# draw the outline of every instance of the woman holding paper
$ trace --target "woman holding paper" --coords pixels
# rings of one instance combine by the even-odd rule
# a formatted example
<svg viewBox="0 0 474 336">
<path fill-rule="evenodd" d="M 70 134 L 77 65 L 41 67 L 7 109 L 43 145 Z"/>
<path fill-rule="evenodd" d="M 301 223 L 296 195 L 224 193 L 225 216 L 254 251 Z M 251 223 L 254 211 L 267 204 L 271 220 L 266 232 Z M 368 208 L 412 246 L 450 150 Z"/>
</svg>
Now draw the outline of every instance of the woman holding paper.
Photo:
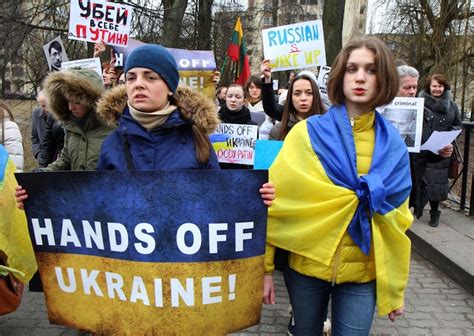
<svg viewBox="0 0 474 336">
<path fill-rule="evenodd" d="M 349 42 L 341 51 L 334 62 L 329 80 L 328 91 L 333 106 L 322 116 L 313 116 L 297 123 L 286 137 L 282 149 L 270 169 L 270 177 L 279 193 L 269 211 L 264 287 L 264 303 L 275 303 L 275 290 L 272 278 L 275 247 L 289 251 L 288 265 L 284 273 L 294 315 L 297 335 L 321 335 L 330 297 L 331 299 L 332 335 L 369 335 L 376 303 L 380 315 L 387 314 L 392 321 L 403 312 L 405 290 L 408 278 L 410 255 L 410 242 L 405 232 L 414 220 L 408 208 L 408 199 L 411 187 L 408 152 L 396 129 L 374 109 L 388 103 L 396 96 L 398 88 L 398 76 L 392 53 L 382 41 L 372 38 Z"/>
<path fill-rule="evenodd" d="M 437 227 L 439 223 L 440 210 L 438 208 L 440 202 L 447 199 L 449 187 L 448 179 L 449 159 L 453 151 L 453 145 L 449 144 L 439 151 L 438 155 L 431 152 L 423 150 L 413 156 L 414 173 L 413 190 L 410 202 L 414 209 L 415 214 L 418 219 L 422 216 L 425 205 L 429 202 L 431 207 L 429 224 L 433 227 Z M 425 98 L 424 105 L 424 114 L 422 138 L 422 143 L 426 142 L 434 131 L 448 131 L 462 129 L 462 124 L 457 105 L 452 99 L 449 84 L 443 75 L 435 74 L 427 78 L 424 89 L 420 92 L 419 97 Z"/>
</svg>

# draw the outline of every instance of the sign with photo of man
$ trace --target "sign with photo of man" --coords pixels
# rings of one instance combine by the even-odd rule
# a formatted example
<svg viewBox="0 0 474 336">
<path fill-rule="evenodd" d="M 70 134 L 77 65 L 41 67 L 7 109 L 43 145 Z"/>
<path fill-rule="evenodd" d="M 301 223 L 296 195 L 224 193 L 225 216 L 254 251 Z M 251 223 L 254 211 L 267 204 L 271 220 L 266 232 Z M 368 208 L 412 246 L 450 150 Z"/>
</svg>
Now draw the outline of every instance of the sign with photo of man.
<svg viewBox="0 0 474 336">
<path fill-rule="evenodd" d="M 383 116 L 391 122 L 391 124 L 397 128 L 406 144 L 409 152 L 414 152 L 418 153 L 420 150 L 423 120 L 424 98 L 419 98 L 397 97 L 388 105 L 387 105 L 380 111 Z"/>
<path fill-rule="evenodd" d="M 57 71 L 61 70 L 61 66 L 63 61 L 68 61 L 68 58 L 60 36 L 59 36 L 42 47 L 43 49 L 48 63 L 49 71 Z"/>
</svg>

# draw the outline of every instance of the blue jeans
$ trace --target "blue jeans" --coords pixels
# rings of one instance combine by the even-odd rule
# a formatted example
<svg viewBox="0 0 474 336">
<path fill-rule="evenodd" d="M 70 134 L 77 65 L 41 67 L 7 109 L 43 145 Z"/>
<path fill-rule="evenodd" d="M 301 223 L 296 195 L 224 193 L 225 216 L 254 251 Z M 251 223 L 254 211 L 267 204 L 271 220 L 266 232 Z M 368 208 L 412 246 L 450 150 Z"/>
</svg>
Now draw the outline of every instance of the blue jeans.
<svg viewBox="0 0 474 336">
<path fill-rule="evenodd" d="M 376 295 L 375 280 L 367 283 L 351 283 L 335 284 L 334 286 L 329 282 L 301 274 L 293 270 L 287 265 L 284 274 L 286 283 L 293 311 L 297 336 L 316 335 L 322 335 L 323 324 L 326 319 L 328 308 L 328 303 L 331 296 L 331 331 L 333 336 L 349 336 L 368 335 L 370 330 L 375 309 Z"/>
</svg>

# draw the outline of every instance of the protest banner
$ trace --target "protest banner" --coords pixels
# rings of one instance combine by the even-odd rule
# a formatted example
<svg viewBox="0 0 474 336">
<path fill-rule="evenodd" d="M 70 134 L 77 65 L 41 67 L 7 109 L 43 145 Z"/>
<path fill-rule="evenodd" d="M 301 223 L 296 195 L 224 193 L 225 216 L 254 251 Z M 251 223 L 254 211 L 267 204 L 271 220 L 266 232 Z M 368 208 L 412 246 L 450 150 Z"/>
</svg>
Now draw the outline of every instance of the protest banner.
<svg viewBox="0 0 474 336">
<path fill-rule="evenodd" d="M 390 104 L 386 105 L 379 111 L 385 118 L 389 120 L 394 127 L 397 128 L 404 141 L 407 146 L 409 152 L 414 152 L 418 153 L 420 150 L 423 122 L 424 98 L 400 97 L 396 97 Z"/>
<path fill-rule="evenodd" d="M 100 58 L 91 58 L 87 59 L 83 59 L 65 62 L 63 62 L 62 67 L 62 69 L 78 68 L 82 68 L 82 69 L 86 68 L 94 70 L 100 77 L 102 80 L 103 78 L 102 71 L 102 67 L 100 62 Z"/>
<path fill-rule="evenodd" d="M 313 67 L 326 65 L 326 60 L 323 29 L 321 20 L 305 22 L 265 29 L 262 32 L 264 59 L 270 59 L 272 71 L 277 71 Z"/>
<path fill-rule="evenodd" d="M 216 68 L 216 64 L 213 51 L 194 50 L 190 50 L 171 48 L 167 48 L 176 60 L 180 76 L 180 84 L 185 85 L 199 92 L 201 92 L 211 99 L 215 100 L 215 85 L 212 80 Z M 129 43 L 128 47 L 114 47 L 116 62 L 116 66 L 124 65 L 127 57 L 132 51 L 145 43 L 134 39 L 129 39 Z"/>
<path fill-rule="evenodd" d="M 258 134 L 258 126 L 256 125 L 235 124 L 221 123 L 215 132 L 210 138 L 214 149 L 217 155 L 219 162 L 247 165 L 253 165 L 254 161 L 254 154 L 255 144 Z"/>
<path fill-rule="evenodd" d="M 49 70 L 54 71 L 59 71 L 62 67 L 62 63 L 69 60 L 68 58 L 60 36 L 59 36 L 54 39 L 42 47 L 44 51 L 48 64 Z"/>
<path fill-rule="evenodd" d="M 133 11 L 132 7 L 124 4 L 119 4 L 102 0 L 90 0 L 86 1 L 80 0 L 71 0 L 70 5 L 69 31 L 68 38 L 71 39 L 92 42 L 92 43 L 103 41 L 108 45 L 127 46 L 131 27 L 131 23 Z"/>
<path fill-rule="evenodd" d="M 282 147 L 284 141 L 266 140 L 256 140 L 255 152 L 254 169 L 257 170 L 268 170 L 276 158 Z"/>
<path fill-rule="evenodd" d="M 327 84 L 329 76 L 331 69 L 331 67 L 327 66 L 321 66 L 318 75 L 318 84 L 320 92 L 320 93 L 325 95 L 326 97 L 327 95 Z"/>
<path fill-rule="evenodd" d="M 259 323 L 262 301 L 263 271 L 263 257 L 265 250 L 267 210 L 261 199 L 259 188 L 268 179 L 267 172 L 247 170 L 222 171 L 216 170 L 190 171 L 80 172 L 32 173 L 16 174 L 17 179 L 28 191 L 29 197 L 25 204 L 29 229 L 39 267 L 49 318 L 52 323 L 103 334 L 222 335 Z"/>
<path fill-rule="evenodd" d="M 215 99 L 215 85 L 212 79 L 216 68 L 216 64 L 213 51 L 191 50 L 178 49 L 172 48 L 168 48 L 168 49 L 174 57 L 177 63 L 180 76 L 180 83 L 204 94 L 213 100 Z"/>
</svg>

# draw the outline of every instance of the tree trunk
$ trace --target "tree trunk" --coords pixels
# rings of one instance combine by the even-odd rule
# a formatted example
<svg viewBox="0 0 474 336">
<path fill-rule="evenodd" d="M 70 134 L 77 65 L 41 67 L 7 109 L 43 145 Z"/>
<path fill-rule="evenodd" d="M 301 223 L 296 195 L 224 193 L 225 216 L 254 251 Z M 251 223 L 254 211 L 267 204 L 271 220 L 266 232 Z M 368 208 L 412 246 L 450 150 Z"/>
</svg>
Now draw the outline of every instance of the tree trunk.
<svg viewBox="0 0 474 336">
<path fill-rule="evenodd" d="M 198 23 L 198 38 L 197 45 L 198 49 L 203 50 L 209 50 L 211 47 L 211 23 L 212 25 L 211 11 L 213 3 L 213 0 L 199 0 Z"/>
<path fill-rule="evenodd" d="M 342 47 L 342 38 L 343 22 L 344 14 L 345 0 L 326 0 L 324 4 L 323 13 L 323 27 L 325 38 L 325 44 L 327 64 L 330 65 L 332 64 L 335 58 Z"/>
<path fill-rule="evenodd" d="M 163 22 L 162 44 L 166 47 L 172 47 L 179 46 L 180 34 L 182 30 L 182 24 L 185 12 L 188 2 L 187 0 L 163 0 L 164 11 Z"/>
</svg>

